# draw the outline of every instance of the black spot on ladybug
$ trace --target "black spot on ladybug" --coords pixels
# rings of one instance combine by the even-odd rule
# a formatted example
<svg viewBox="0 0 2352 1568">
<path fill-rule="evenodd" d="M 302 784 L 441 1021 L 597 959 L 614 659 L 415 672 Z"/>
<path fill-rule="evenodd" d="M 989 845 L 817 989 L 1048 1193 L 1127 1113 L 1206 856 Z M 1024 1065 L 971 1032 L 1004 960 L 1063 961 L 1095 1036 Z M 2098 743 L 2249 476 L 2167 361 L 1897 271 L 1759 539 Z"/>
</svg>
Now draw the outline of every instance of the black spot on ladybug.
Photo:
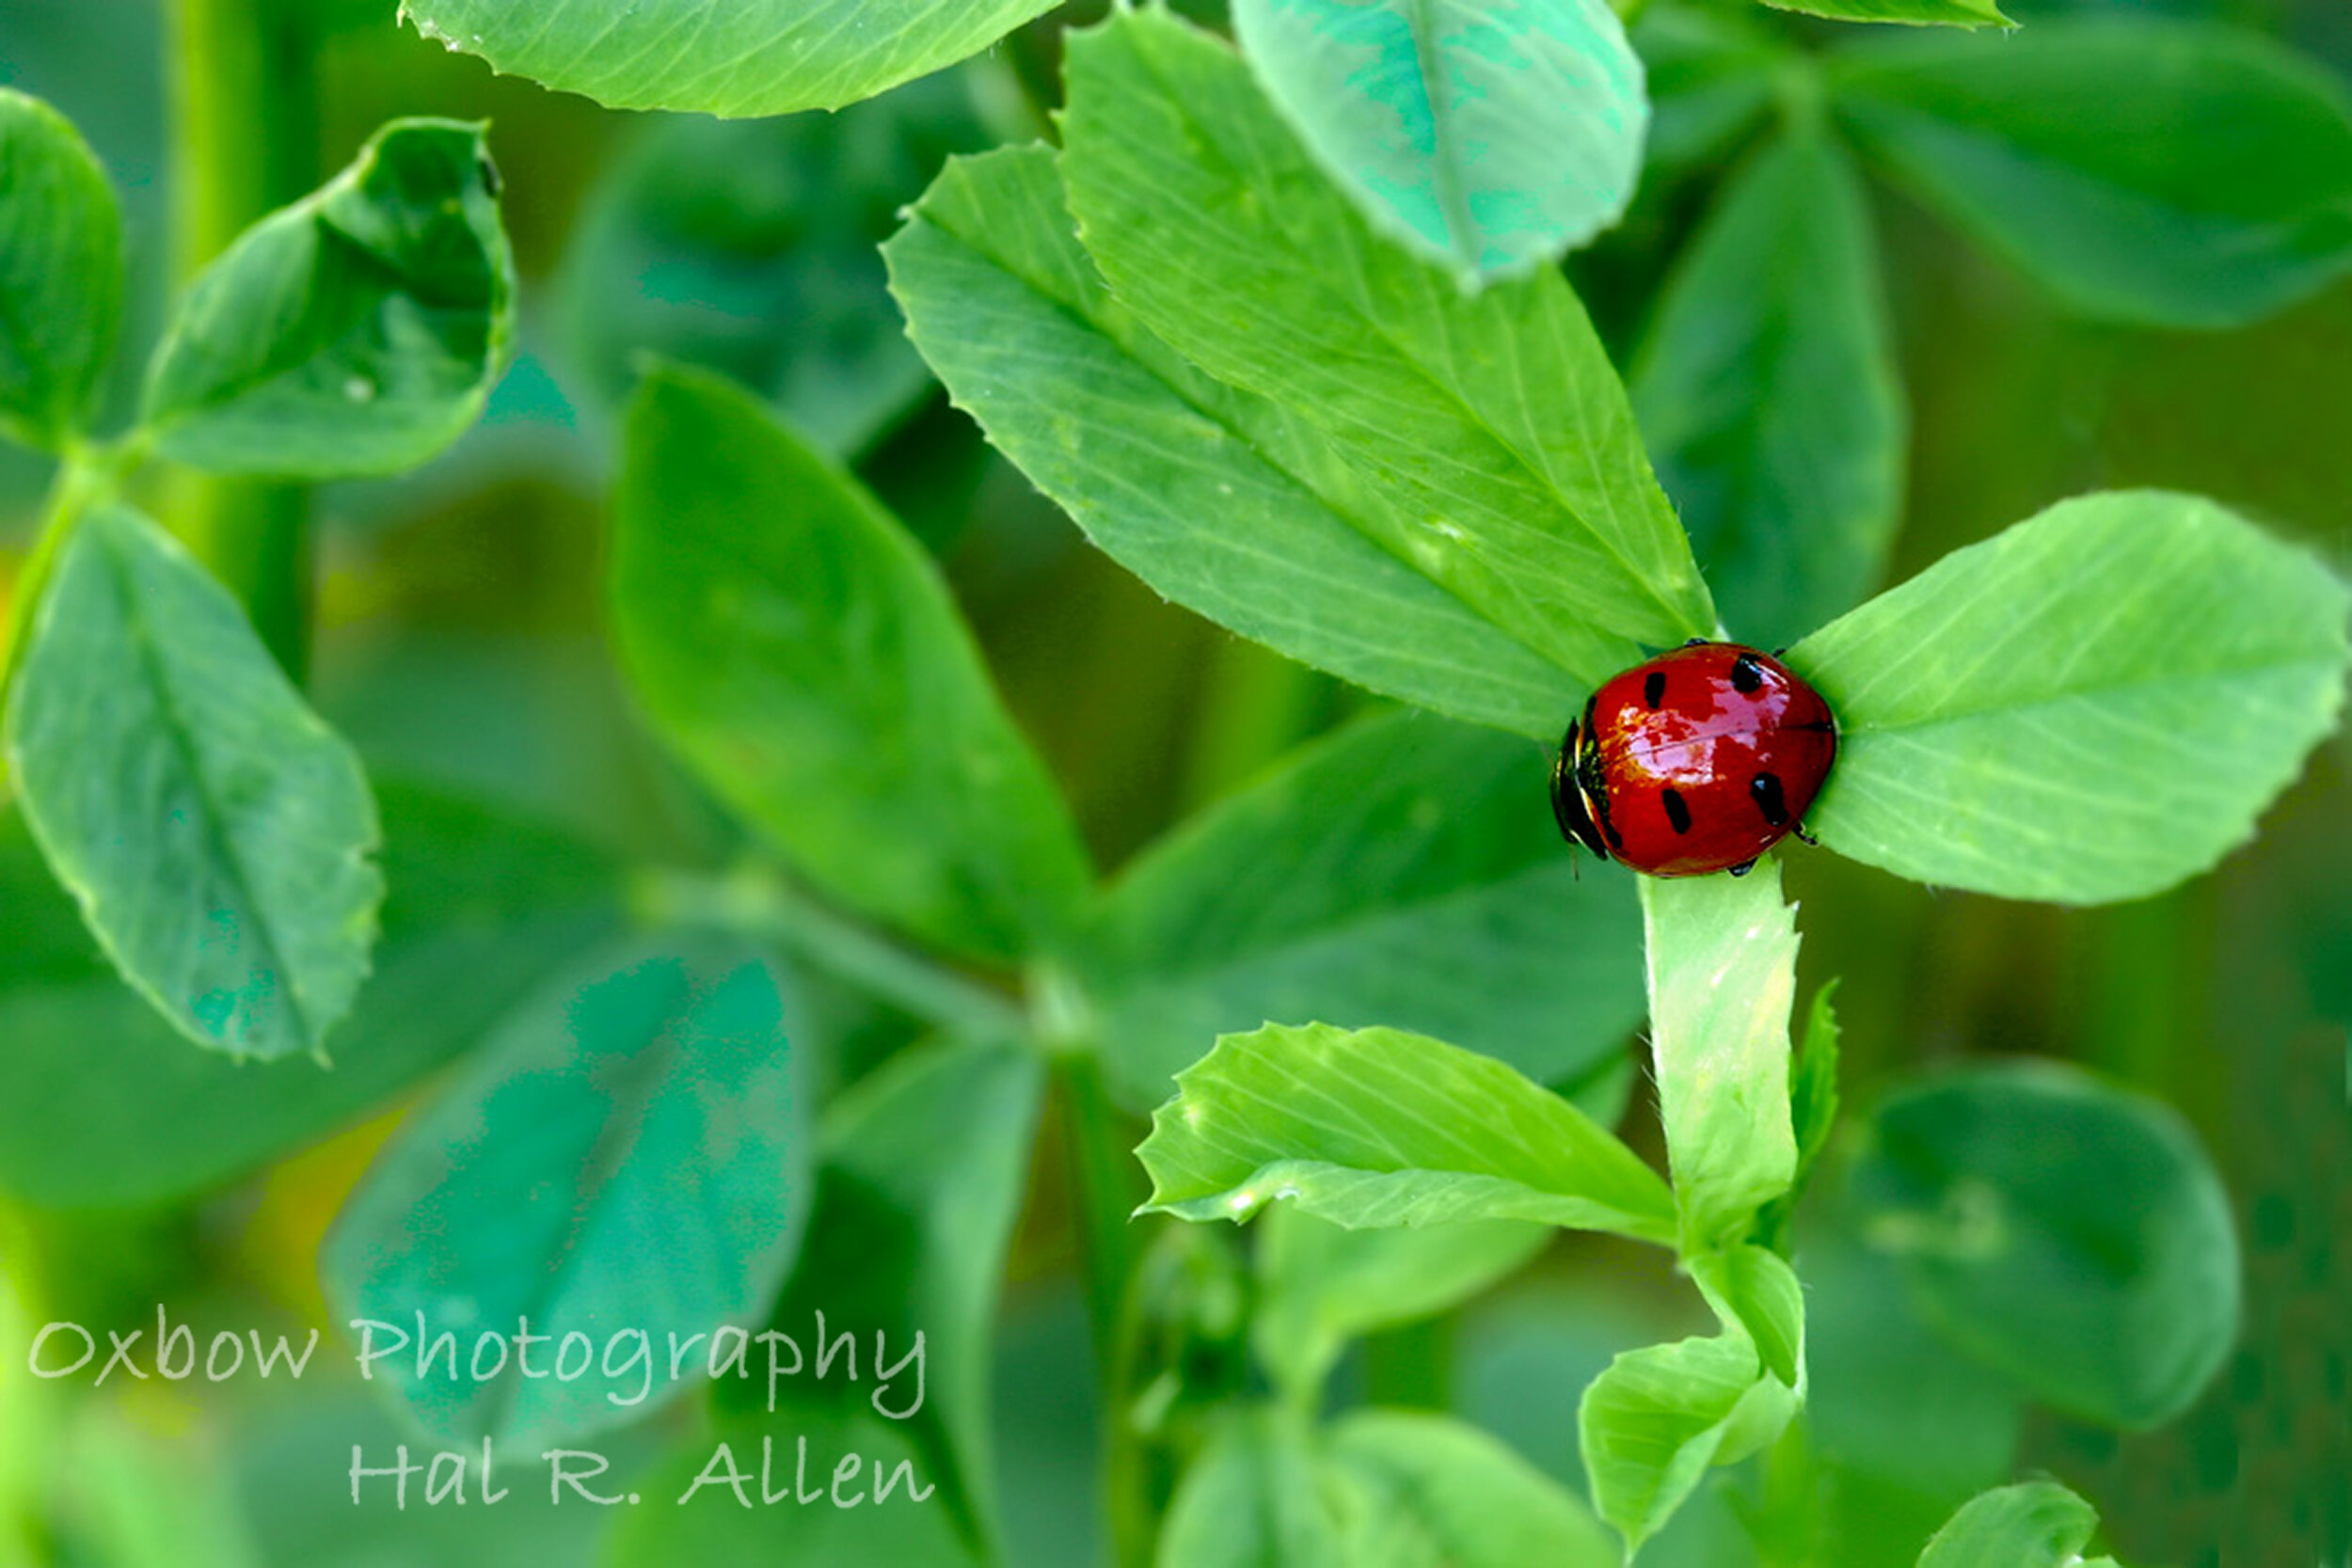
<svg viewBox="0 0 2352 1568">
<path fill-rule="evenodd" d="M 1604 816 L 1601 826 L 1607 839 L 1613 849 L 1622 852 L 1624 846 L 1622 834 Z"/>
<path fill-rule="evenodd" d="M 1687 640 L 1683 646 L 1687 648 L 1704 646 L 1708 645 L 1708 640 L 1695 637 Z"/>
<path fill-rule="evenodd" d="M 1661 800 L 1673 830 L 1678 834 L 1687 833 L 1692 827 L 1692 817 L 1686 803 L 1678 791 L 1670 787 L 1661 791 Z"/>
<path fill-rule="evenodd" d="M 1751 780 L 1750 795 L 1769 825 L 1780 828 L 1788 821 L 1782 783 L 1777 774 L 1763 770 Z"/>
<path fill-rule="evenodd" d="M 1743 877 L 1753 870 L 1757 862 L 1753 858 L 1747 861 L 1733 865 L 1726 868 L 1731 876 L 1738 878 Z"/>
<path fill-rule="evenodd" d="M 1666 676 L 1662 671 L 1654 671 L 1646 676 L 1644 685 L 1644 699 L 1646 706 L 1653 711 L 1661 706 L 1664 693 Z"/>
<path fill-rule="evenodd" d="M 1760 669 L 1751 655 L 1741 654 L 1734 662 L 1730 673 L 1730 680 L 1735 689 L 1742 694 L 1753 694 L 1762 687 L 1762 676 Z"/>
</svg>

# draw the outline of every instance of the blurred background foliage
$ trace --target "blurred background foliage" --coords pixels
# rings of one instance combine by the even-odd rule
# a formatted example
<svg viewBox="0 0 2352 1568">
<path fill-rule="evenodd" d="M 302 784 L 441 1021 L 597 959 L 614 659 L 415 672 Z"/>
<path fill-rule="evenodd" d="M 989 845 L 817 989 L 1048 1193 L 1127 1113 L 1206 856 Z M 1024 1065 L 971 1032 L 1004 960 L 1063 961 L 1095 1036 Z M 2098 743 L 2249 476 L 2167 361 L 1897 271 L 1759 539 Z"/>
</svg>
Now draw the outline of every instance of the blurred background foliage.
<svg viewBox="0 0 2352 1568">
<path fill-rule="evenodd" d="M 616 895 L 593 868 L 608 860 L 710 858 L 733 832 L 656 752 L 630 716 L 603 645 L 599 542 L 616 404 L 644 349 L 726 370 L 846 458 L 944 560 L 1012 710 L 1043 752 L 1106 868 L 1367 700 L 1169 606 L 1094 550 L 950 409 L 901 337 L 874 249 L 947 153 L 1044 134 L 1057 92 L 1059 29 L 1104 8 L 1073 3 L 967 66 L 840 114 L 753 123 L 616 113 L 506 77 L 396 27 L 382 0 L 269 0 L 257 5 L 306 129 L 269 198 L 296 196 L 393 115 L 488 118 L 522 280 L 521 352 L 477 431 L 415 475 L 315 492 L 321 586 L 310 687 L 324 713 L 362 749 L 393 820 L 500 852 L 473 888 L 439 893 L 403 879 L 395 832 L 387 958 L 375 1028 L 339 1046 L 332 1104 L 191 1099 L 187 1115 L 251 1119 L 258 1171 L 210 1170 L 199 1194 L 140 1181 L 148 1128 L 93 1147 L 104 1085 L 74 1111 L 0 1106 L 0 1185 L 44 1316 L 137 1325 L 161 1299 L 178 1317 L 324 1325 L 315 1259 L 326 1226 L 405 1104 L 383 1088 L 455 1050 L 510 998 L 455 994 L 392 955 L 404 899 L 531 922 L 557 953 L 611 926 Z M 1656 1563 L 1736 1561 L 1797 1467 L 1888 1450 L 1888 1395 L 1938 1413 L 1942 1441 L 1847 1478 L 1896 1560 L 1971 1489 L 2041 1467 L 2090 1496 L 2127 1561 L 2283 1562 L 2352 1548 L 2352 1148 L 2344 1034 L 2352 1010 L 2352 745 L 2341 733 L 2220 872 L 2138 904 L 2079 911 L 1930 891 L 1822 853 L 1787 856 L 1789 894 L 1804 905 L 1804 984 L 1838 976 L 1847 1103 L 1863 1106 L 1923 1067 L 2016 1053 L 2077 1061 L 2178 1107 L 2223 1172 L 2248 1264 L 2241 1347 L 2197 1407 L 2159 1432 L 2127 1435 L 2014 1403 L 1892 1308 L 1889 1267 L 1822 1222 L 1807 1247 L 1817 1454 L 1773 1454 L 1748 1492 L 1713 1490 L 1644 1556 Z M 2352 559 L 2352 281 L 2243 329 L 2167 332 L 2090 323 L 1882 184 L 1868 196 L 1912 416 L 1908 488 L 1889 582 L 2062 496 L 2095 487 L 2169 486 L 2210 494 L 2341 564 Z M 52 1493 L 62 1533 L 12 1544 L 33 1560 L 114 1563 L 448 1564 L 592 1560 L 603 1522 L 587 1510 L 352 1511 L 342 1480 L 349 1444 L 390 1442 L 389 1419 L 347 1377 L 214 1390 L 139 1385 L 110 1400 L 22 1376 L 23 1307 L 0 1300 L 0 1489 Z M 1342 1384 L 1396 1403 L 1448 1403 L 1573 1481 L 1575 1396 L 1614 1352 L 1697 1327 L 1697 1307 L 1652 1253 L 1574 1236 L 1453 1324 L 1381 1335 L 1342 1369 Z M 1014 1246 L 996 1364 L 1001 1506 L 1017 1562 L 1084 1561 L 1094 1539 L 1093 1413 L 1063 1175 L 1042 1159 Z M 173 177 L 169 19 L 147 0 L 0 0 L 0 82 L 48 99 L 83 128 L 123 198 L 134 282 L 120 365 L 139 364 L 161 322 Z M 1646 175 L 1628 219 L 1573 260 L 1570 273 L 1621 364 L 1738 149 Z M 2099 9 L 2225 20 L 2272 34 L 2352 77 L 2352 10 L 2338 0 L 2014 0 L 2021 22 Z M 63 911 L 18 836 L 0 846 L 0 978 L 60 974 L 35 940 Z M 0 987 L 0 1051 L 155 1025 L 107 1000 L 32 1006 Z M 905 1042 L 914 1025 L 876 1004 L 818 987 L 843 1079 Z M 23 558 L 47 475 L 40 459 L 0 448 L 0 581 Z M 1159 1243 L 1213 1274 L 1236 1239 L 1187 1230 Z M 654 1454 L 660 1422 L 608 1446 Z M 1772 18 L 1801 39 L 1837 30 Z"/>
</svg>

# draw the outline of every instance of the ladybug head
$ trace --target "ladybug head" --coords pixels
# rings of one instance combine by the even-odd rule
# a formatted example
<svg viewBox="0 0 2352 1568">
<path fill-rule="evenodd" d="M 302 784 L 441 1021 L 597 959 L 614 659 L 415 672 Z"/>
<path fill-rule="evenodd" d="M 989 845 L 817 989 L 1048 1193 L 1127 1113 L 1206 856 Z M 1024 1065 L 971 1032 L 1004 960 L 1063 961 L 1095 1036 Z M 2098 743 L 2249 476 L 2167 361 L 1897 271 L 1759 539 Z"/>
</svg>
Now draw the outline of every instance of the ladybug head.
<svg viewBox="0 0 2352 1568">
<path fill-rule="evenodd" d="M 1550 791 L 1555 818 L 1565 838 L 1580 843 L 1598 860 L 1610 860 L 1609 852 L 1595 823 L 1578 777 L 1580 723 L 1571 721 L 1551 771 Z"/>
</svg>

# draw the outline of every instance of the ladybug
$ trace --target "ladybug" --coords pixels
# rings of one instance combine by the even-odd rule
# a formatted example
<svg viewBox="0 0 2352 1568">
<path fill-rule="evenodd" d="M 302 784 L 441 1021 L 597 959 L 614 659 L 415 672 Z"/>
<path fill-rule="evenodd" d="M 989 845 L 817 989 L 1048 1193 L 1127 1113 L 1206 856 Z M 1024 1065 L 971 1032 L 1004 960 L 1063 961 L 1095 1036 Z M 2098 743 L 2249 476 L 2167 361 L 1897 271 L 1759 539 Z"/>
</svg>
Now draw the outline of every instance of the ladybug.
<svg viewBox="0 0 2352 1568">
<path fill-rule="evenodd" d="M 1603 860 L 1615 859 L 1634 870 L 1661 877 L 1695 876 L 1725 870 L 1742 876 L 1763 851 L 1792 831 L 1810 843 L 1800 822 L 1831 768 L 1836 747 L 1836 719 L 1818 691 L 1772 656 L 1740 644 L 1697 640 L 1603 682 L 1567 730 L 1551 776 L 1552 803 L 1562 832 Z"/>
</svg>

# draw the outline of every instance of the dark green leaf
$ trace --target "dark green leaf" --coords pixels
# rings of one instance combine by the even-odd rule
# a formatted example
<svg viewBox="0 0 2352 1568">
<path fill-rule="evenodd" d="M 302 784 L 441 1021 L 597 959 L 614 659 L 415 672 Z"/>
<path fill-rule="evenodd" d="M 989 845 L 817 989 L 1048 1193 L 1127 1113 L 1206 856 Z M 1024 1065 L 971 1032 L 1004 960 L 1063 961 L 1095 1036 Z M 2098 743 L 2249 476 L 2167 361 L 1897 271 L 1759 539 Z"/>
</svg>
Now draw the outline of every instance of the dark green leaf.
<svg viewBox="0 0 2352 1568">
<path fill-rule="evenodd" d="M 2035 1481 L 1997 1488 L 1968 1501 L 1931 1539 L 1919 1559 L 1919 1568 L 2062 1568 L 2083 1562 L 2082 1555 L 2097 1527 L 2097 1515 L 2088 1503 L 2065 1487 L 2052 1481 Z"/>
<path fill-rule="evenodd" d="M 1958 551 L 1799 643 L 1788 661 L 1821 689 L 1841 725 L 1838 759 L 1807 819 L 1824 846 L 1914 879 L 2019 897 L 2090 903 L 2144 896 L 2208 868 L 2251 833 L 2254 820 L 2333 725 L 2344 687 L 2347 592 L 2324 566 L 2206 499 L 2158 492 L 2116 492 L 2065 500 L 1990 541 Z"/>
<path fill-rule="evenodd" d="M 870 1361 L 865 1381 L 794 1379 L 777 1387 L 776 1419 L 768 1418 L 771 1389 L 763 1375 L 722 1384 L 717 1390 L 724 1434 L 787 1442 L 805 1412 L 835 1406 L 885 1410 L 942 1495 L 932 1506 L 953 1513 L 975 1541 L 992 1538 L 994 1510 L 987 1376 L 995 1307 L 1013 1223 L 1019 1212 L 1041 1090 L 1041 1073 L 1034 1054 L 1001 1045 L 951 1044 L 898 1057 L 862 1082 L 825 1113 L 814 1210 L 794 1273 L 771 1318 L 771 1326 L 813 1352 L 818 1321 L 853 1331 L 861 1346 L 886 1346 L 882 1368 L 899 1365 L 921 1338 L 920 1378 L 906 1367 L 886 1392 Z"/>
<path fill-rule="evenodd" d="M 1350 1027 L 1385 1023 L 1454 1040 L 1548 1083 L 1577 1077 L 1621 1051 L 1643 1011 L 1638 917 L 1629 879 L 1601 875 L 1581 885 L 1536 797 L 1545 759 L 1525 741 L 1407 714 L 1374 718 L 1311 748 L 1252 789 L 1195 818 L 1136 863 L 1114 888 L 1098 924 L 1086 974 L 1106 1070 L 1126 1101 L 1146 1109 L 1167 1099 L 1169 1079 L 1216 1037 L 1273 1020 L 1314 1020 Z"/>
<path fill-rule="evenodd" d="M 1631 377 L 1632 399 L 1666 487 L 1719 594 L 1726 625 L 1748 641 L 1779 646 L 1852 605 L 1880 577 L 1901 511 L 1907 420 L 1863 191 L 1844 153 L 1823 134 L 1795 133 L 1764 150 L 1729 184 L 1671 277 Z"/>
<path fill-rule="evenodd" d="M 1035 146 L 953 161 L 884 251 L 915 342 L 957 400 L 1043 492 L 1067 510 L 1097 546 L 1165 595 L 1276 650 L 1381 692 L 1474 721 L 1553 740 L 1581 697 L 1575 678 L 1480 617 L 1430 577 L 1375 542 L 1401 531 L 1391 498 L 1341 462 L 1325 440 L 1281 405 L 1211 381 L 1141 326 L 1110 293 L 1075 238 L 1051 152 Z M 1590 684 L 1640 657 L 1631 641 L 1595 634 L 1574 659 Z"/>
<path fill-rule="evenodd" d="M 12 817 L 0 827 L 0 908 L 9 911 L 10 940 L 0 956 L 0 1187 L 29 1201 L 55 1207 L 128 1207 L 193 1193 L 328 1132 L 471 1045 L 551 970 L 620 927 L 620 886 L 612 865 L 572 840 L 529 822 L 438 794 L 394 786 L 383 791 L 387 896 L 374 972 L 336 1037 L 338 1062 L 331 1072 L 304 1057 L 260 1064 L 186 1049 L 183 1038 L 119 981 Z"/>
<path fill-rule="evenodd" d="M 1257 1259 L 1262 1285 L 1251 1321 L 1254 1345 L 1277 1385 L 1299 1397 L 1311 1397 L 1348 1341 L 1373 1331 L 1432 1317 L 1480 1292 L 1524 1263 L 1549 1241 L 1549 1227 L 1514 1221 L 1477 1221 L 1411 1229 L 1347 1229 L 1279 1203 L 1261 1222 Z"/>
<path fill-rule="evenodd" d="M 234 601 L 172 540 L 136 512 L 111 505 L 78 518 L 35 616 L 6 718 L 8 765 L 32 834 L 119 971 L 177 1027 L 197 1042 L 246 1057 L 318 1053 L 367 973 L 384 884 L 370 858 L 378 839 L 374 807 L 356 755 L 312 714 L 259 641 Z"/>
<path fill-rule="evenodd" d="M 1267 1028 L 1224 1037 L 1209 1055 L 1178 1076 L 1179 1097 L 1155 1114 L 1153 1132 L 1137 1152 L 1155 1184 L 1151 1208 L 1191 1219 L 1245 1219 L 1268 1201 L 1289 1199 L 1312 1215 L 1354 1227 L 1509 1218 L 1669 1241 L 1674 1229 L 1672 1199 L 1660 1179 L 1625 1146 L 1570 1104 L 1497 1061 L 1434 1040 L 1384 1028 L 1346 1032 L 1323 1025 Z"/>
<path fill-rule="evenodd" d="M 618 1508 L 607 1560 L 616 1568 L 866 1568 L 903 1564 L 910 1568 L 985 1568 L 986 1561 L 959 1537 L 905 1426 L 865 1410 L 817 1408 L 796 1413 L 791 1430 L 747 1437 L 735 1428 L 689 1445 L 636 1486 L 643 1506 Z"/>
<path fill-rule="evenodd" d="M 1447 1416 L 1360 1409 L 1334 1424 L 1325 1444 L 1324 1467 L 1345 1480 L 1346 1562 L 1354 1568 L 1619 1568 L 1623 1557 L 1616 1544 L 1581 1500 L 1492 1436 Z"/>
<path fill-rule="evenodd" d="M 1630 33 L 1645 70 L 1653 114 L 1645 158 L 1645 182 L 1718 166 L 1740 139 L 1772 109 L 1777 75 L 1797 66 L 1784 39 L 1747 11 L 1703 9 L 1663 2 L 1646 7 Z"/>
<path fill-rule="evenodd" d="M 424 1432 L 449 1445 L 486 1436 L 522 1450 L 613 1424 L 667 1402 L 708 1367 L 720 1325 L 750 1323 L 771 1300 L 797 1247 L 810 1193 L 800 1052 L 786 1038 L 785 997 L 760 960 L 716 938 L 639 939 L 543 989 L 513 1015 L 449 1094 L 405 1126 L 347 1205 L 323 1252 L 322 1273 L 339 1320 L 375 1322 L 370 1376 L 392 1386 Z M 597 1355 L 595 1369 L 566 1381 L 547 1375 L 560 1339 L 582 1334 Z M 462 1372 L 441 1361 L 422 1372 L 419 1328 L 455 1332 Z M 704 1354 L 673 1370 L 671 1337 L 704 1336 Z M 536 1377 L 517 1338 L 525 1323 L 539 1341 Z M 505 1337 L 512 1355 L 479 1353 L 480 1336 Z"/>
<path fill-rule="evenodd" d="M 0 432 L 33 446 L 56 450 L 78 431 L 99 374 L 112 348 L 124 291 L 121 224 L 107 178 L 75 128 L 46 103 L 0 87 Z"/>
<path fill-rule="evenodd" d="M 150 368 L 143 410 L 165 455 L 220 472 L 318 479 L 394 472 L 421 463 L 471 426 L 505 362 L 512 330 L 514 269 L 481 127 L 438 120 L 400 120 L 382 129 L 351 166 L 315 193 L 255 224 L 199 277 L 182 302 Z"/>
<path fill-rule="evenodd" d="M 1378 542 L 1502 627 L 1590 684 L 1615 672 L 1590 665 L 1595 630 L 1666 643 L 1712 629 L 1715 615 L 1673 512 L 1656 484 L 1621 387 L 1579 303 L 1552 270 L 1467 297 L 1450 276 L 1375 237 L 1274 112 L 1240 60 L 1220 42 L 1160 11 L 1136 11 L 1071 40 L 1063 172 L 1082 237 L 1123 307 L 1209 374 L 1283 404 L 1329 438 L 1359 476 L 1390 493 Z"/>
<path fill-rule="evenodd" d="M 1052 6 L 1052 0 L 740 0 L 716 10 L 705 0 L 548 0 L 523 8 L 503 0 L 404 0 L 401 15 L 427 38 L 484 58 L 497 72 L 519 75 L 612 107 L 689 110 L 727 117 L 766 117 L 816 108 L 837 109 L 977 54 Z"/>
<path fill-rule="evenodd" d="M 1742 1235 L 1756 1209 L 1789 1189 L 1796 1163 L 1788 1091 L 1789 1022 L 1798 944 L 1792 909 L 1782 897 L 1778 862 L 1768 856 L 1745 878 L 1639 879 L 1646 926 L 1652 1040 L 1660 1111 L 1687 1250 L 1698 1250 Z"/>
<path fill-rule="evenodd" d="M 1843 121 L 1910 187 L 2085 313 L 2137 323 L 2211 326 L 2248 322 L 2312 294 L 2352 264 L 2352 107 L 2341 84 L 2315 64 L 2253 34 L 2204 24 L 2118 16 L 2041 20 L 2013 39 L 1886 39 L 1851 48 L 1837 63 L 1835 100 Z"/>
<path fill-rule="evenodd" d="M 1235 0 L 1232 24 L 1251 66 L 1292 127 L 1375 230 L 1451 270 L 1470 289 L 1549 263 L 1617 219 L 1633 191 L 1647 115 L 1642 68 L 1614 12 L 1601 0 L 1540 0 L 1503 8 L 1463 0 Z"/>
<path fill-rule="evenodd" d="M 794 428 L 836 455 L 859 450 L 931 385 L 924 365 L 905 338 L 876 249 L 949 152 L 976 150 L 984 140 L 965 75 L 931 78 L 840 114 L 737 122 L 685 116 L 646 122 L 596 189 L 567 252 L 562 286 L 564 318 L 578 366 L 601 396 L 618 401 L 634 384 L 641 353 L 710 366 L 772 399 Z"/>
<path fill-rule="evenodd" d="M 2073 1069 L 2044 1062 L 1973 1069 L 1895 1096 L 1877 1111 L 1868 1150 L 1852 1178 L 1863 1236 L 1897 1256 L 1929 1320 L 1953 1342 L 2007 1374 L 2042 1402 L 2082 1418 L 2131 1428 L 2151 1425 L 2176 1414 L 2200 1394 L 2236 1339 L 2239 1319 L 2238 1249 L 2223 1186 L 2185 1122 L 2163 1104 L 2105 1087 Z"/>
<path fill-rule="evenodd" d="M 648 376 L 629 410 L 626 464 L 617 483 L 611 585 L 621 659 L 657 728 L 709 786 L 812 880 L 865 912 L 961 951 L 1010 958 L 1061 927 L 1089 879 L 1084 852 L 1055 785 L 1004 709 L 935 564 L 866 490 L 771 420 L 748 394 L 707 375 L 669 369 Z"/>
</svg>

